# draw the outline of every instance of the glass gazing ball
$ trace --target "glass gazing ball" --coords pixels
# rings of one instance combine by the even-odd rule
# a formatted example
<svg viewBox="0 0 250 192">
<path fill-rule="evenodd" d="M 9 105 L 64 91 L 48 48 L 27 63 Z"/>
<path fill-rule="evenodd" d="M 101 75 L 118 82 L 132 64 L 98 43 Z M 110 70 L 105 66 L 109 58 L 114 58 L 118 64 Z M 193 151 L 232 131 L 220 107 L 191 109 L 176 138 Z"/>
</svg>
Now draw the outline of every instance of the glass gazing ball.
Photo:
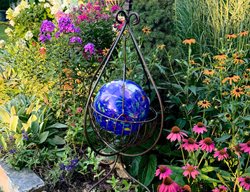
<svg viewBox="0 0 250 192">
<path fill-rule="evenodd" d="M 139 85 L 134 82 L 130 80 L 115 80 L 110 82 L 103 85 L 98 92 L 94 100 L 93 108 L 101 114 L 94 112 L 95 119 L 101 128 L 114 133 L 117 135 L 128 135 L 134 132 L 137 132 L 141 125 L 138 121 L 145 121 L 149 112 L 149 99 L 143 89 Z"/>
</svg>

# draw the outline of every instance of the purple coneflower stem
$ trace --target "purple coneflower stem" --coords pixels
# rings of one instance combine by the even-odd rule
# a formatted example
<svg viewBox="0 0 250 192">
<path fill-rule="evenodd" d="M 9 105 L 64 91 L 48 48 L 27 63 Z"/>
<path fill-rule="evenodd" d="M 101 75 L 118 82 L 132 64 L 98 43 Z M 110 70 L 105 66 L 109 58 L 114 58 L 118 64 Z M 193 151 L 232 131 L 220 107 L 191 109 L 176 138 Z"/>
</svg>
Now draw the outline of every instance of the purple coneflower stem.
<svg viewBox="0 0 250 192">
<path fill-rule="evenodd" d="M 233 172 L 230 166 L 226 160 L 225 162 L 229 169 L 232 173 L 235 178 L 237 178 L 237 174 Z"/>
<path fill-rule="evenodd" d="M 185 156 L 184 155 L 183 148 L 181 142 L 179 142 L 179 143 L 181 150 L 183 161 L 185 165 L 186 163 Z"/>
<path fill-rule="evenodd" d="M 202 157 L 201 156 L 200 162 L 199 162 L 197 167 L 199 168 L 200 165 L 203 159 L 207 156 L 207 152 L 205 152 Z"/>
</svg>

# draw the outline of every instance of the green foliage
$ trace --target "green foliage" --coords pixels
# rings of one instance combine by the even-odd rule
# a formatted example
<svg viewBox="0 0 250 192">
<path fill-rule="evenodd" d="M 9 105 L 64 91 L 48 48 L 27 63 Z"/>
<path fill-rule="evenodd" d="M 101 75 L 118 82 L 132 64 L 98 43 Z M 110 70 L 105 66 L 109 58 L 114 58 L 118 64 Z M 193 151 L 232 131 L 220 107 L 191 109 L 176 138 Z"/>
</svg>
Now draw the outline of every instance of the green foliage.
<svg viewBox="0 0 250 192">
<path fill-rule="evenodd" d="M 203 0 L 176 0 L 175 7 L 175 16 L 176 35 L 182 40 L 189 38 L 195 38 L 197 41 L 196 48 L 197 52 L 201 54 L 210 51 L 214 53 L 218 52 L 218 47 L 222 46 L 227 42 L 225 36 L 229 34 L 237 34 L 238 36 L 239 32 L 248 30 L 250 26 L 249 19 L 249 0 L 236 1 L 238 0 L 213 0 L 209 1 Z M 239 39 L 235 40 L 238 41 Z"/>
</svg>

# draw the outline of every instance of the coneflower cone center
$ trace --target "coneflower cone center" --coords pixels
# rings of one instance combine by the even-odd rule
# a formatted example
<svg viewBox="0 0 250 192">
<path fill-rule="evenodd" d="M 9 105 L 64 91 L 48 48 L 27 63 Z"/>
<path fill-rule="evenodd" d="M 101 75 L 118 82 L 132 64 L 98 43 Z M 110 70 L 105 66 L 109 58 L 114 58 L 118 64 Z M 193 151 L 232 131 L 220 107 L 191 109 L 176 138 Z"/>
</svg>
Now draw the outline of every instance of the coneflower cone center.
<svg viewBox="0 0 250 192">
<path fill-rule="evenodd" d="M 191 192 L 191 189 L 189 185 L 184 185 L 182 188 L 183 191 L 186 192 Z"/>
<path fill-rule="evenodd" d="M 164 184 L 166 185 L 170 185 L 174 182 L 173 181 L 170 177 L 166 177 L 163 181 Z"/>
<path fill-rule="evenodd" d="M 164 173 L 166 171 L 166 167 L 161 165 L 159 167 L 161 173 Z"/>
<path fill-rule="evenodd" d="M 207 101 L 204 101 L 201 103 L 206 104 L 207 104 Z"/>
<path fill-rule="evenodd" d="M 250 147 L 250 141 L 248 141 L 247 144 L 248 147 Z"/>
<path fill-rule="evenodd" d="M 240 92 L 240 90 L 238 88 L 234 91 L 239 92 Z"/>
<path fill-rule="evenodd" d="M 187 171 L 192 172 L 196 169 L 195 168 L 191 166 L 190 165 L 187 169 Z"/>
<path fill-rule="evenodd" d="M 206 138 L 205 137 L 204 142 L 206 145 L 211 145 L 213 142 L 211 138 Z"/>
<path fill-rule="evenodd" d="M 172 133 L 179 133 L 180 132 L 180 128 L 176 126 L 175 125 L 172 129 Z"/>
<path fill-rule="evenodd" d="M 199 128 L 203 127 L 205 125 L 201 122 L 198 122 L 197 125 Z M 203 100 L 203 104 L 205 104 L 206 104 L 206 102 L 204 103 L 204 102 Z"/>
<path fill-rule="evenodd" d="M 188 138 L 188 144 L 194 144 L 195 142 L 195 140 L 191 138 Z"/>
<path fill-rule="evenodd" d="M 227 152 L 223 149 L 219 151 L 220 155 L 225 155 L 226 153 Z"/>
</svg>

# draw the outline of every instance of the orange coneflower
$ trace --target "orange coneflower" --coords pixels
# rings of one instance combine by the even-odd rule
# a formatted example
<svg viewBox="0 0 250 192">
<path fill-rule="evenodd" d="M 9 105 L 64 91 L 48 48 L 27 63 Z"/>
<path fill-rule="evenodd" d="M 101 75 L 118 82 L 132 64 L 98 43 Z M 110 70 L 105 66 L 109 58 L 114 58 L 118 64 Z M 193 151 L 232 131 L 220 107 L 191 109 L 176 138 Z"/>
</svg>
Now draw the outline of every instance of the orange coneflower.
<svg viewBox="0 0 250 192">
<path fill-rule="evenodd" d="M 235 87 L 231 92 L 231 94 L 232 96 L 237 98 L 244 94 L 243 88 L 239 87 Z"/>
<path fill-rule="evenodd" d="M 242 31 L 238 34 L 241 36 L 247 36 L 248 35 L 248 31 Z"/>
<path fill-rule="evenodd" d="M 218 54 L 220 55 L 216 55 L 213 57 L 215 60 L 219 60 L 219 61 L 227 59 L 227 55 L 223 54 Z"/>
<path fill-rule="evenodd" d="M 207 78 L 202 81 L 204 84 L 208 84 L 212 81 L 211 80 Z"/>
<path fill-rule="evenodd" d="M 223 66 L 215 66 L 215 68 L 220 70 L 224 70 L 227 69 Z"/>
<path fill-rule="evenodd" d="M 198 102 L 198 106 L 202 108 L 206 108 L 206 109 L 210 107 L 211 105 L 211 103 L 210 102 L 206 100 L 203 100 Z"/>
<path fill-rule="evenodd" d="M 161 44 L 157 45 L 158 50 L 159 49 L 162 50 L 166 47 L 165 46 L 164 44 Z"/>
<path fill-rule="evenodd" d="M 250 68 L 247 68 L 246 71 L 249 72 L 250 72 Z"/>
<path fill-rule="evenodd" d="M 244 73 L 243 76 L 244 79 L 248 79 L 249 77 L 250 76 L 246 73 Z"/>
<path fill-rule="evenodd" d="M 149 35 L 151 32 L 151 28 L 148 27 L 148 26 L 144 26 L 146 27 L 143 27 L 142 32 L 146 34 L 147 35 Z"/>
<path fill-rule="evenodd" d="M 188 44 L 189 45 L 197 43 L 196 42 L 196 40 L 192 38 L 188 39 L 183 40 L 183 42 L 181 43 Z"/>
<path fill-rule="evenodd" d="M 105 57 L 107 55 L 110 49 L 106 48 L 102 50 L 102 53 Z"/>
<path fill-rule="evenodd" d="M 215 72 L 214 70 L 210 69 L 205 69 L 203 72 L 204 75 L 212 76 Z"/>
<path fill-rule="evenodd" d="M 235 64 L 243 64 L 244 62 L 244 60 L 243 59 L 235 58 L 233 62 Z"/>
<path fill-rule="evenodd" d="M 225 36 L 228 38 L 226 39 L 233 39 L 237 38 L 237 35 L 235 34 L 229 34 Z"/>
<path fill-rule="evenodd" d="M 198 64 L 193 60 L 190 60 L 189 63 L 192 65 Z"/>
<path fill-rule="evenodd" d="M 227 77 L 222 80 L 222 83 L 224 83 L 228 81 L 229 81 L 229 83 L 231 86 L 233 82 L 238 82 L 240 79 L 241 78 L 237 75 L 234 75 Z"/>
</svg>

